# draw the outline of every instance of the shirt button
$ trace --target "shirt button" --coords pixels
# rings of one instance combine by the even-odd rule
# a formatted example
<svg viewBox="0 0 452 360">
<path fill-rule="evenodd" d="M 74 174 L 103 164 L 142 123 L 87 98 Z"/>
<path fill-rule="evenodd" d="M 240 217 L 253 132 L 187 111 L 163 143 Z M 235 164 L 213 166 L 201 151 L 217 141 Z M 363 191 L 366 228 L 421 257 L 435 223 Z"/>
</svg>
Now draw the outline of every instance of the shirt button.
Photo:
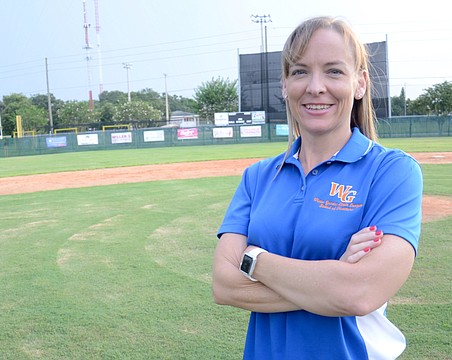
<svg viewBox="0 0 452 360">
<path fill-rule="evenodd" d="M 312 173 L 314 176 L 318 174 L 318 170 L 317 169 L 313 169 L 315 170 L 312 170 Z"/>
</svg>

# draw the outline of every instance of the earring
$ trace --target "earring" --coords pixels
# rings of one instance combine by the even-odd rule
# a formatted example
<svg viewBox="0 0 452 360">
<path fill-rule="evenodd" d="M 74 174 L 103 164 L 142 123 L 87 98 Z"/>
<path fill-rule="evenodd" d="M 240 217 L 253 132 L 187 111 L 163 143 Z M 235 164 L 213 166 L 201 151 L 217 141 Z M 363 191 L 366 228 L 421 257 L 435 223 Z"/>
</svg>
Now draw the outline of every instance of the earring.
<svg viewBox="0 0 452 360">
<path fill-rule="evenodd" d="M 363 97 L 363 93 L 360 92 L 356 94 L 356 99 L 359 100 Z"/>
</svg>

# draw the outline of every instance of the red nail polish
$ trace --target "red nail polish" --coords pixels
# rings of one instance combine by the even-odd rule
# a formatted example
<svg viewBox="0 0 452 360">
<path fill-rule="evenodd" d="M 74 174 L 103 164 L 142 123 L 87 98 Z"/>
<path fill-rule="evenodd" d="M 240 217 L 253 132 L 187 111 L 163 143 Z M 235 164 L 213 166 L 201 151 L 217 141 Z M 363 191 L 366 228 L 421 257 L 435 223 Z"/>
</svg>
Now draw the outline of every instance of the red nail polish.
<svg viewBox="0 0 452 360">
<path fill-rule="evenodd" d="M 379 236 L 383 233 L 381 232 L 383 231 L 380 230 L 376 231 L 375 235 L 378 236 Z"/>
<path fill-rule="evenodd" d="M 375 238 L 373 241 L 376 243 L 380 241 L 380 238 Z"/>
<path fill-rule="evenodd" d="M 374 231 L 378 228 L 375 226 L 376 225 L 372 226 L 368 229 L 371 231 Z"/>
<path fill-rule="evenodd" d="M 369 248 L 365 248 L 364 251 L 366 253 L 370 252 L 371 249 Z"/>
</svg>

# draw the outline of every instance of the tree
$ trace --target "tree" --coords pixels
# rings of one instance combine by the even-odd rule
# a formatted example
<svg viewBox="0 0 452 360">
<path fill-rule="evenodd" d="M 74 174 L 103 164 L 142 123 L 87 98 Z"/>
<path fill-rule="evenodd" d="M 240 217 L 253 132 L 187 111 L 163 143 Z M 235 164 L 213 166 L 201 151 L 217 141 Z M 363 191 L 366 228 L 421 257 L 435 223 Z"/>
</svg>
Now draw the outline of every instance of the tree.
<svg viewBox="0 0 452 360">
<path fill-rule="evenodd" d="M 195 90 L 194 100 L 197 102 L 196 107 L 201 118 L 209 120 L 214 118 L 214 114 L 217 112 L 234 112 L 238 110 L 237 80 L 231 82 L 228 78 L 225 80 L 219 77 L 216 79 L 212 78 L 210 82 L 203 83 L 200 87 Z"/>
<path fill-rule="evenodd" d="M 137 92 L 133 92 L 131 93 L 131 97 L 133 101 L 137 101 L 136 100 L 144 102 L 151 106 L 153 108 L 160 111 L 162 114 L 165 110 L 166 106 L 164 97 L 155 91 L 149 88 L 144 89 Z"/>
<path fill-rule="evenodd" d="M 2 113 L 2 125 L 4 134 L 8 134 L 12 135 L 15 130 L 16 132 L 16 116 L 19 115 L 22 117 L 22 126 L 24 131 L 32 131 L 43 132 L 48 123 L 47 113 L 39 107 L 32 104 L 31 100 L 24 95 L 18 93 L 3 97 L 3 103 L 4 109 Z"/>
<path fill-rule="evenodd" d="M 439 115 L 446 115 L 452 113 L 452 82 L 444 81 L 443 83 L 437 84 L 432 87 L 426 89 L 426 98 L 430 101 L 431 105 L 431 109 L 434 114 Z"/>
<path fill-rule="evenodd" d="M 64 105 L 64 101 L 59 99 L 56 99 L 54 95 L 50 93 L 50 98 L 52 110 L 52 117 L 53 125 L 57 127 L 59 124 L 58 114 L 58 110 Z M 33 95 L 30 99 L 33 105 L 34 105 L 40 108 L 46 112 L 48 117 L 48 95 L 38 94 L 37 95 Z"/>
<path fill-rule="evenodd" d="M 131 121 L 154 120 L 160 120 L 162 116 L 161 111 L 153 108 L 152 106 L 147 103 L 143 101 L 132 101 L 116 106 L 115 111 L 113 117 L 113 121 L 117 123 L 126 123 Z"/>
<path fill-rule="evenodd" d="M 58 111 L 58 116 L 60 121 L 60 125 L 64 126 L 73 127 L 91 124 L 97 122 L 98 115 L 96 111 L 91 111 L 89 105 L 89 101 L 67 101 Z"/>
<path fill-rule="evenodd" d="M 194 99 L 186 98 L 176 95 L 170 95 L 168 100 L 171 111 L 177 111 L 177 110 L 186 112 L 195 113 L 197 112 L 197 104 L 195 100 Z M 165 94 L 163 92 L 162 97 L 165 97 Z"/>
<path fill-rule="evenodd" d="M 121 104 L 127 102 L 128 98 L 127 94 L 123 92 L 119 91 L 103 91 L 99 96 L 99 100 L 100 104 L 107 103 L 111 103 L 115 105 Z"/>
<path fill-rule="evenodd" d="M 406 115 L 406 103 L 405 90 L 403 87 L 401 90 L 400 96 L 396 97 L 398 96 L 391 97 L 391 112 L 392 116 L 402 116 Z"/>
<path fill-rule="evenodd" d="M 407 101 L 410 116 L 411 115 L 447 115 L 452 113 L 452 82 L 446 81 L 442 83 L 433 85 L 433 86 L 424 90 L 426 91 L 413 101 Z"/>
</svg>

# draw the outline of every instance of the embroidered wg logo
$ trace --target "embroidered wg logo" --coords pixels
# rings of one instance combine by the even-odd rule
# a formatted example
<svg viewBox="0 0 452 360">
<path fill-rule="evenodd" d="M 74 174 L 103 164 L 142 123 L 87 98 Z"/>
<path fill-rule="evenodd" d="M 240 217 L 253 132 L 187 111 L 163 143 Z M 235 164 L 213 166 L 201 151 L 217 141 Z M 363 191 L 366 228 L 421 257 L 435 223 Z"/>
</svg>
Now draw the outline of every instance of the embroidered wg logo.
<svg viewBox="0 0 452 360">
<path fill-rule="evenodd" d="M 349 185 L 341 185 L 337 183 L 333 182 L 331 182 L 331 186 L 329 195 L 332 196 L 337 196 L 341 201 L 345 203 L 349 203 L 353 202 L 354 198 L 356 197 L 357 191 L 351 190 L 353 186 Z"/>
</svg>

